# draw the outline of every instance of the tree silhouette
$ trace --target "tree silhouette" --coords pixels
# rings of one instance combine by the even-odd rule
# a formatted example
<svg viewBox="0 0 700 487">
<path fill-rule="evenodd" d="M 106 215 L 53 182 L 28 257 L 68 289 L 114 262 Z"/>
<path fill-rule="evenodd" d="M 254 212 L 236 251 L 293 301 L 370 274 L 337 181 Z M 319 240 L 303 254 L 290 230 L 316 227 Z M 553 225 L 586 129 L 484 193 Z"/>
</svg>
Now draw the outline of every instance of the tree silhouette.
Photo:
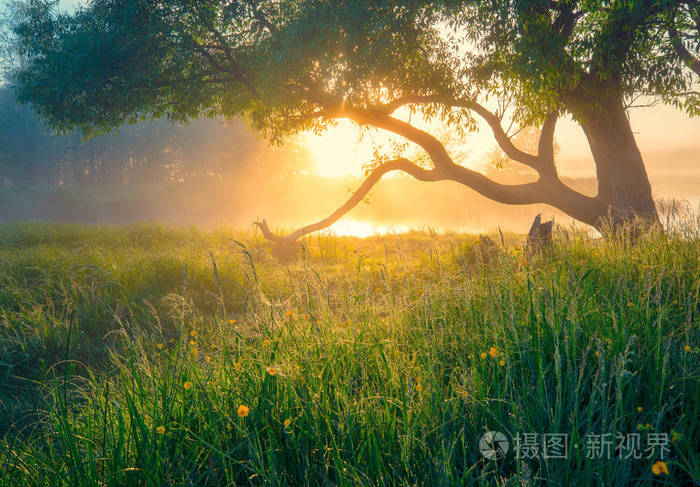
<svg viewBox="0 0 700 487">
<path fill-rule="evenodd" d="M 429 166 L 401 157 L 379 162 L 351 198 L 329 217 L 282 237 L 273 234 L 264 221 L 259 223 L 267 238 L 292 240 L 329 225 L 358 203 L 384 174 L 399 170 L 421 181 L 452 180 L 499 202 L 510 204 L 547 203 L 600 230 L 616 229 L 637 217 L 652 225 L 658 220 L 647 174 L 626 114 L 627 107 L 641 95 L 681 107 L 691 116 L 700 113 L 700 94 L 692 88 L 698 74 L 700 7 L 696 1 L 617 1 L 530 0 L 515 2 L 388 0 L 373 2 L 306 0 L 211 0 L 194 2 L 182 0 L 95 0 L 72 15 L 57 14 L 49 1 L 32 0 L 23 12 L 24 20 L 17 30 L 28 63 L 14 73 L 18 99 L 32 104 L 56 129 L 79 128 L 89 134 L 111 130 L 125 121 L 164 116 L 180 121 L 203 115 L 239 117 L 276 140 L 306 129 L 321 130 L 339 117 L 396 134 L 421 147 L 430 162 Z M 487 122 L 504 155 L 538 173 L 536 181 L 505 185 L 458 164 L 439 139 L 395 114 L 405 108 L 428 119 L 439 118 L 460 135 L 470 133 L 479 117 Z M 564 185 L 557 174 L 553 135 L 558 118 L 571 115 L 586 134 L 596 166 L 599 193 L 591 198 Z M 536 150 L 518 149 L 504 125 L 506 117 L 520 126 L 540 126 Z M 495 110 L 488 100 L 500 102 Z"/>
</svg>

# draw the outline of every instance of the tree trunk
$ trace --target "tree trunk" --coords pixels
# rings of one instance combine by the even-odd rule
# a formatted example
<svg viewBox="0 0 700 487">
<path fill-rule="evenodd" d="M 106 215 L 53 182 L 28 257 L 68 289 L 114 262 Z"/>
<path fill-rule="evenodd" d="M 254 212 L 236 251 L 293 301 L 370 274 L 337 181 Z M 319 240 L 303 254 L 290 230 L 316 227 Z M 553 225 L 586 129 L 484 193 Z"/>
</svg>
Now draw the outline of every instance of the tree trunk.
<svg viewBox="0 0 700 487">
<path fill-rule="evenodd" d="M 599 109 L 587 112 L 581 118 L 581 125 L 587 137 L 597 169 L 598 187 L 598 198 L 602 212 L 594 226 L 604 234 L 616 231 L 633 222 L 642 222 L 646 227 L 659 223 L 648 177 L 628 119 L 622 101 L 618 96 Z"/>
</svg>

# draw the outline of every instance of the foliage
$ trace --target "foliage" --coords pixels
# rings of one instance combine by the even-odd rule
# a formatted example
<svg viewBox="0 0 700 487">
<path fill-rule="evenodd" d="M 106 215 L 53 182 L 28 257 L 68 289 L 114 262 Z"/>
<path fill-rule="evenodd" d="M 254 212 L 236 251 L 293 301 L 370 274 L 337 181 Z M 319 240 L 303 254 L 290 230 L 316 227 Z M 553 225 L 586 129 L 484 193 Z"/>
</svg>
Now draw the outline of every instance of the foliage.
<svg viewBox="0 0 700 487">
<path fill-rule="evenodd" d="M 514 2 L 429 1 L 425 0 L 366 2 L 347 1 L 209 1 L 94 0 L 73 15 L 56 13 L 50 1 L 30 0 L 22 12 L 24 22 L 16 29 L 29 64 L 15 73 L 19 100 L 31 103 L 55 127 L 66 131 L 77 127 L 90 134 L 110 130 L 125 121 L 166 115 L 178 121 L 200 116 L 243 116 L 255 127 L 279 137 L 297 130 L 324 126 L 317 116 L 343 103 L 359 107 L 372 106 L 404 96 L 429 95 L 448 100 L 496 96 L 515 105 L 514 117 L 525 124 L 540 121 L 555 107 L 580 116 L 582 111 L 607 104 L 609 96 L 652 96 L 683 107 L 691 114 L 698 114 L 700 98 L 682 57 L 675 51 L 670 32 L 674 32 L 691 54 L 699 52 L 696 4 L 682 1 L 556 2 L 537 0 Z M 462 130 L 472 128 L 471 113 L 447 105 L 422 107 L 426 116 L 439 116 Z"/>
<path fill-rule="evenodd" d="M 65 485 L 540 485 L 542 481 L 565 485 L 685 485 L 700 477 L 697 445 L 700 438 L 697 222 L 687 222 L 685 235 L 646 235 L 633 248 L 625 238 L 596 241 L 561 232 L 551 252 L 527 260 L 515 237 L 506 236 L 506 249 L 485 260 L 473 236 L 415 234 L 359 240 L 320 236 L 307 239 L 303 259 L 287 268 L 276 264 L 256 237 L 223 229 L 208 233 L 192 228 L 149 226 L 110 227 L 22 224 L 0 226 L 0 388 L 1 407 L 0 486 Z M 477 451 L 478 437 L 492 428 L 510 435 L 527 432 L 568 432 L 569 460 L 485 461 Z M 613 432 L 669 433 L 668 476 L 651 472 L 657 457 L 629 460 L 585 459 L 585 434 Z"/>
</svg>

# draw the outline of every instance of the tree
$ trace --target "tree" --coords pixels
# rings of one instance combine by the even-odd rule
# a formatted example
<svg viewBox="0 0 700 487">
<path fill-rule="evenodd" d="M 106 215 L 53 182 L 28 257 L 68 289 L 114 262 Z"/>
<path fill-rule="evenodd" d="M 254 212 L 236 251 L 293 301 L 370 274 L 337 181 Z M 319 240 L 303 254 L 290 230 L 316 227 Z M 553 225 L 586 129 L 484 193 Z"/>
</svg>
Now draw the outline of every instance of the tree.
<svg viewBox="0 0 700 487">
<path fill-rule="evenodd" d="M 692 88 L 698 66 L 700 7 L 696 1 L 612 0 L 441 1 L 269 0 L 94 0 L 72 15 L 55 13 L 52 1 L 31 0 L 24 9 L 24 21 L 17 30 L 28 64 L 14 73 L 18 99 L 32 104 L 56 129 L 81 128 L 87 135 L 111 130 L 125 121 L 164 116 L 181 121 L 201 115 L 239 117 L 277 141 L 302 130 L 321 130 L 338 118 L 346 118 L 364 126 L 390 131 L 421 147 L 430 164 L 399 158 L 379 159 L 360 188 L 332 216 L 282 237 L 273 234 L 264 221 L 259 224 L 267 238 L 292 240 L 329 225 L 358 203 L 384 174 L 398 170 L 422 181 L 452 180 L 463 184 L 492 199 L 507 204 L 547 203 L 600 230 L 615 229 L 637 217 L 652 225 L 658 220 L 646 171 L 625 111 L 641 95 L 684 108 L 691 117 L 700 113 L 700 94 Z M 501 184 L 456 163 L 440 140 L 396 114 L 399 109 L 441 120 L 462 136 L 475 128 L 476 116 L 485 119 L 506 156 L 537 171 L 538 181 L 518 184 Z M 598 195 L 585 196 L 562 184 L 555 165 L 553 134 L 559 116 L 572 116 L 585 132 L 597 167 Z M 541 126 L 536 154 L 516 148 L 503 124 L 507 118 L 522 126 Z M 498 109 L 492 110 L 486 100 L 498 100 Z"/>
</svg>

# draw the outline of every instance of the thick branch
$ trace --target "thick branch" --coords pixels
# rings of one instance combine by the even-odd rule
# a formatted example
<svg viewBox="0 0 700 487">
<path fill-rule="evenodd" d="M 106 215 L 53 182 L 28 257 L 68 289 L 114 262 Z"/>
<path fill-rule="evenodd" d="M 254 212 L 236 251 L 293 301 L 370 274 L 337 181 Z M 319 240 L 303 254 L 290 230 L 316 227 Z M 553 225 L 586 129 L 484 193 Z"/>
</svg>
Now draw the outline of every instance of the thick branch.
<svg viewBox="0 0 700 487">
<path fill-rule="evenodd" d="M 556 167 L 554 161 L 554 135 L 556 124 L 558 118 L 558 114 L 555 110 L 547 116 L 542 126 L 538 143 L 538 158 L 542 166 L 542 170 L 547 172 L 552 175 L 556 175 Z"/>
<path fill-rule="evenodd" d="M 369 125 L 393 132 L 415 143 L 424 149 L 431 158 L 436 167 L 441 168 L 445 168 L 454 164 L 444 146 L 438 139 L 426 132 L 417 128 L 410 124 L 392 117 L 381 112 L 376 112 L 345 107 L 339 111 L 339 116 L 344 116 L 352 120 L 361 125 Z"/>
<path fill-rule="evenodd" d="M 428 170 L 421 168 L 404 158 L 400 158 L 386 162 L 375 168 L 351 197 L 328 217 L 296 230 L 288 235 L 284 236 L 273 233 L 265 220 L 254 223 L 261 229 L 265 238 L 272 241 L 291 243 L 310 233 L 329 227 L 358 204 L 378 181 L 388 172 L 401 171 L 411 175 L 418 180 L 427 182 L 447 180 L 458 182 L 497 202 L 508 204 L 522 204 L 545 203 L 555 206 L 585 223 L 593 224 L 599 216 L 597 199 L 588 197 L 568 188 L 556 177 L 541 179 L 536 182 L 516 185 L 506 185 L 497 183 L 481 174 L 458 165 L 453 165 L 449 168 Z"/>
<path fill-rule="evenodd" d="M 408 104 L 441 104 L 453 107 L 466 108 L 475 112 L 488 123 L 498 144 L 507 156 L 511 159 L 526 165 L 540 172 L 543 167 L 538 157 L 518 149 L 512 142 L 510 138 L 502 127 L 500 118 L 494 113 L 475 101 L 462 99 L 448 99 L 444 97 L 427 95 L 429 96 L 407 96 L 398 98 L 378 108 L 378 112 L 387 114 L 391 113 L 401 107 Z"/>
</svg>

